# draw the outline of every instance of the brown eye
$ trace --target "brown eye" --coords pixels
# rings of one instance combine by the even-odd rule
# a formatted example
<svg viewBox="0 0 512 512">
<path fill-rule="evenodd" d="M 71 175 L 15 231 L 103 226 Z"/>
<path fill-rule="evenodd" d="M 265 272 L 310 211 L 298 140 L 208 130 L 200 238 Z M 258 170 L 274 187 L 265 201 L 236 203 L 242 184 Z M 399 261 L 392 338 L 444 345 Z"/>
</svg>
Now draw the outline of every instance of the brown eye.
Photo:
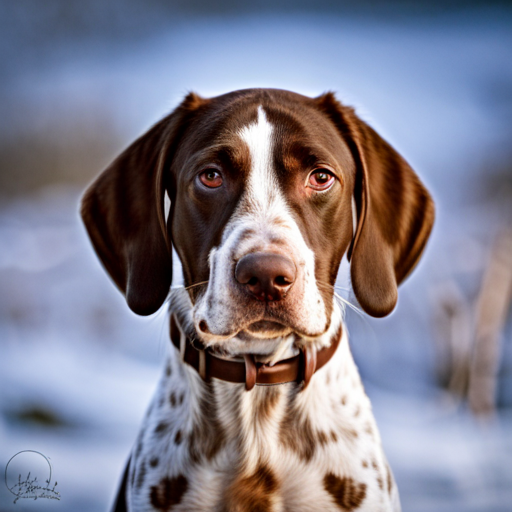
<svg viewBox="0 0 512 512">
<path fill-rule="evenodd" d="M 221 175 L 216 169 L 210 168 L 205 170 L 199 175 L 199 179 L 203 185 L 209 188 L 218 188 L 223 184 L 223 180 Z"/>
<path fill-rule="evenodd" d="M 308 179 L 308 186 L 316 190 L 321 191 L 329 189 L 334 183 L 335 179 L 332 173 L 326 169 L 315 169 L 310 175 Z"/>
</svg>

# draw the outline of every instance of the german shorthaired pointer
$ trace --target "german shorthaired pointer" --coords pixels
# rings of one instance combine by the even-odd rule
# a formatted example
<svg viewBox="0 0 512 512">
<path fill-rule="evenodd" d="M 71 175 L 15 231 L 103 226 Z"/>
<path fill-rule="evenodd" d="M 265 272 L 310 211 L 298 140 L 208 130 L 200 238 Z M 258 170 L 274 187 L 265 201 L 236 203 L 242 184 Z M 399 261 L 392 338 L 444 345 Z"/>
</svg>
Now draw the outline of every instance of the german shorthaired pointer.
<svg viewBox="0 0 512 512">
<path fill-rule="evenodd" d="M 352 288 L 361 307 L 375 318 L 389 314 L 397 302 L 397 287 L 416 265 L 428 239 L 435 215 L 431 197 L 404 159 L 351 109 L 339 103 L 331 92 L 313 99 L 282 90 L 252 88 L 205 100 L 192 92 L 174 111 L 131 145 L 90 187 L 83 198 L 82 217 L 99 258 L 135 313 L 146 316 L 158 310 L 169 296 L 171 350 L 160 382 L 134 448 L 117 501 L 117 510 L 225 512 L 400 511 L 398 492 L 384 454 L 376 424 L 349 347 L 342 311 L 336 300 L 334 284 L 343 255 L 349 259 Z M 182 261 L 185 287 L 171 290 L 173 246 Z"/>
</svg>

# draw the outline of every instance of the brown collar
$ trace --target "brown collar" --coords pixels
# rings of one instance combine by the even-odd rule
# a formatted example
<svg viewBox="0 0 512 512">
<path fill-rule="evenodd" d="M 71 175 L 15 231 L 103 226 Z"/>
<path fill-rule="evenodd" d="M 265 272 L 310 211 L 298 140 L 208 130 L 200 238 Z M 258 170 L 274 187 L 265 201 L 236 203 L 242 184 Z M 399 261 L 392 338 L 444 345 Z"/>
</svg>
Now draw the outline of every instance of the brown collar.
<svg viewBox="0 0 512 512">
<path fill-rule="evenodd" d="M 253 355 L 248 354 L 244 355 L 245 362 L 240 362 L 223 359 L 214 355 L 208 350 L 200 350 L 195 348 L 185 334 L 171 313 L 170 332 L 171 341 L 179 351 L 181 359 L 197 370 L 201 377 L 208 382 L 212 377 L 229 382 L 238 383 L 245 383 L 247 391 L 251 390 L 256 385 L 274 385 L 292 382 L 303 383 L 303 389 L 308 385 L 313 374 L 329 361 L 338 347 L 342 334 L 342 329 L 341 325 L 332 340 L 330 345 L 317 351 L 310 347 L 301 350 L 300 354 L 277 363 L 272 366 L 263 363 L 255 362 Z"/>
</svg>

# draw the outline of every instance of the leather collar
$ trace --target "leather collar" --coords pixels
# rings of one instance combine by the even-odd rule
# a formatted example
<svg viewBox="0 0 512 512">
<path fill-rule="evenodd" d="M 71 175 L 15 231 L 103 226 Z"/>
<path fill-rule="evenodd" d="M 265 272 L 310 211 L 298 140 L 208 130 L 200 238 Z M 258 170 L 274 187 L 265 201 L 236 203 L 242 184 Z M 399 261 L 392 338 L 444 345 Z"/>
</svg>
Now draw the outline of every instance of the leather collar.
<svg viewBox="0 0 512 512">
<path fill-rule="evenodd" d="M 244 355 L 244 362 L 223 359 L 215 355 L 208 350 L 200 350 L 194 347 L 189 338 L 187 337 L 173 314 L 171 314 L 170 325 L 170 333 L 171 341 L 180 353 L 181 360 L 187 363 L 197 371 L 204 381 L 208 382 L 213 378 L 234 383 L 245 383 L 246 390 L 250 391 L 255 385 L 276 385 L 292 382 L 303 383 L 303 389 L 308 385 L 313 374 L 327 363 L 335 353 L 342 336 L 342 324 L 333 337 L 330 345 L 317 351 L 310 347 L 301 350 L 299 354 L 291 358 L 279 362 L 271 366 L 263 363 L 255 362 L 254 357 L 249 354 Z"/>
</svg>

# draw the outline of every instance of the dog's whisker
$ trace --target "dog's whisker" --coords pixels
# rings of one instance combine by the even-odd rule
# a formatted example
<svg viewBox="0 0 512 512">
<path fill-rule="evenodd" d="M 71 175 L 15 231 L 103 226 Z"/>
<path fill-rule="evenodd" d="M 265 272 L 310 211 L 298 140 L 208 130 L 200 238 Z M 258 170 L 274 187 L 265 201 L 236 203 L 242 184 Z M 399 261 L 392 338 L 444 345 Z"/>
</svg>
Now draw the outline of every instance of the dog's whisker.
<svg viewBox="0 0 512 512">
<path fill-rule="evenodd" d="M 209 283 L 209 280 L 205 280 L 205 281 L 200 282 L 190 285 L 186 287 L 184 287 L 185 290 L 189 290 L 196 287 L 201 286 L 202 286 Z"/>
<path fill-rule="evenodd" d="M 344 298 L 339 295 L 339 294 L 335 292 L 334 294 L 335 298 L 339 300 L 341 303 L 346 305 L 351 309 L 354 311 L 363 318 L 365 318 L 365 313 L 359 308 L 354 305 Z"/>
<path fill-rule="evenodd" d="M 364 319 L 366 319 L 364 311 L 363 311 L 336 292 L 336 288 L 337 289 L 345 291 L 349 291 L 350 289 L 339 286 L 334 286 L 327 283 L 320 281 L 316 281 L 319 287 L 333 292 L 334 296 L 338 301 L 340 305 L 345 305 L 354 311 Z"/>
<path fill-rule="evenodd" d="M 208 284 L 209 280 L 208 280 L 200 282 L 196 283 L 195 283 L 186 287 L 183 285 L 177 285 L 171 286 L 171 290 L 174 289 L 180 289 L 189 290 L 196 287 L 206 285 L 204 284 Z M 170 298 L 166 299 L 169 300 L 169 299 Z"/>
</svg>

